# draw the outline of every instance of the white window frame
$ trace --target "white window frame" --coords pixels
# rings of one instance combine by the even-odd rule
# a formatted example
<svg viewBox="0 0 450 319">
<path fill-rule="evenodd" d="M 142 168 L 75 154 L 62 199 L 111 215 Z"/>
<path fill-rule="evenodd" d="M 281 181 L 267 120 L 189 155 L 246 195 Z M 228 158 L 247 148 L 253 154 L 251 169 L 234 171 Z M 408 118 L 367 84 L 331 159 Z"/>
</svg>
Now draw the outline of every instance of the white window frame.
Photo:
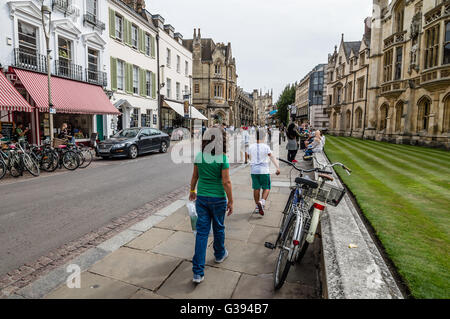
<svg viewBox="0 0 450 319">
<path fill-rule="evenodd" d="M 181 73 L 181 58 L 178 54 L 177 56 L 177 72 L 180 73 Z"/>
<path fill-rule="evenodd" d="M 133 94 L 139 94 L 139 68 L 137 66 L 133 65 L 132 71 L 133 79 Z M 135 85 L 137 82 L 137 86 L 135 88 Z"/>
<path fill-rule="evenodd" d="M 121 40 L 119 41 L 123 41 L 123 17 L 117 14 L 115 14 L 115 38 Z M 121 27 L 118 29 L 119 25 Z M 117 34 L 120 33 L 119 35 Z"/>
<path fill-rule="evenodd" d="M 180 82 L 176 82 L 176 100 L 181 100 L 181 86 Z"/>
<path fill-rule="evenodd" d="M 185 75 L 188 76 L 189 76 L 189 62 L 187 61 L 185 61 Z"/>
<path fill-rule="evenodd" d="M 151 39 L 150 34 L 146 33 L 145 34 L 145 54 L 148 56 L 152 55 L 151 54 L 151 41 L 152 43 Z"/>
<path fill-rule="evenodd" d="M 167 67 L 171 68 L 170 67 L 171 63 L 171 51 L 168 47 L 166 51 L 167 53 L 167 57 L 166 61 Z"/>
<path fill-rule="evenodd" d="M 137 49 L 138 47 L 138 42 L 139 34 L 138 36 L 139 31 L 138 27 L 136 25 L 132 24 L 131 29 L 131 44 L 133 48 Z"/>
<path fill-rule="evenodd" d="M 147 92 L 147 96 L 150 97 L 152 96 L 152 72 L 150 71 L 146 71 L 146 84 Z"/>
<path fill-rule="evenodd" d="M 166 84 L 167 88 L 166 86 L 167 93 L 166 91 L 167 97 L 168 98 L 170 99 L 171 97 L 171 80 L 172 79 L 168 78 L 166 80 Z"/>
<path fill-rule="evenodd" d="M 117 82 L 117 89 L 122 91 L 126 88 L 124 88 L 125 80 L 125 62 L 121 60 L 117 60 Z M 121 66 L 121 74 L 119 71 L 120 67 L 118 66 Z"/>
</svg>

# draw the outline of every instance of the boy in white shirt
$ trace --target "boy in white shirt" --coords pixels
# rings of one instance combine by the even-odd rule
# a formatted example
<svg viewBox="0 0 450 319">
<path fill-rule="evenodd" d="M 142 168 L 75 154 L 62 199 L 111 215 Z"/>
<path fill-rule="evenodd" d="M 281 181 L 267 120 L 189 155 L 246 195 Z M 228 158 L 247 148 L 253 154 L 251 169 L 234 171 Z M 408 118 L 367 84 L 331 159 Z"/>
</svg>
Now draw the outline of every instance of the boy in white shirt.
<svg viewBox="0 0 450 319">
<path fill-rule="evenodd" d="M 277 168 L 276 175 L 280 175 L 280 169 L 278 163 L 273 156 L 269 146 L 263 142 L 266 134 L 265 129 L 256 129 L 256 135 L 257 143 L 250 145 L 248 152 L 250 161 L 253 193 L 256 206 L 255 212 L 263 216 L 264 216 L 264 212 L 265 202 L 270 194 L 271 185 L 269 167 L 269 158 Z M 261 200 L 260 198 L 260 190 L 263 189 Z"/>
</svg>

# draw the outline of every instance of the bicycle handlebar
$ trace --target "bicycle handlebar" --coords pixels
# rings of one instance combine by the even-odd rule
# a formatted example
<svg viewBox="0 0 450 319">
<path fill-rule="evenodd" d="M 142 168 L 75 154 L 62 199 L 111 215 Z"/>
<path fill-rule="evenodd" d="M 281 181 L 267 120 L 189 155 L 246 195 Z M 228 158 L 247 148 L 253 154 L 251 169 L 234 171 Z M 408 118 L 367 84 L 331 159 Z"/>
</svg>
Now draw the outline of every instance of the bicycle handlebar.
<svg viewBox="0 0 450 319">
<path fill-rule="evenodd" d="M 278 158 L 277 157 L 278 160 L 287 164 L 291 166 L 300 172 L 307 172 L 305 173 L 312 172 L 316 172 L 326 174 L 332 175 L 332 172 L 317 168 L 306 170 L 296 167 L 296 165 L 288 161 Z M 341 163 L 335 163 L 324 166 L 327 168 L 329 167 L 331 168 L 337 165 L 341 166 L 347 173 L 347 174 L 351 175 L 351 170 L 343 164 Z"/>
</svg>

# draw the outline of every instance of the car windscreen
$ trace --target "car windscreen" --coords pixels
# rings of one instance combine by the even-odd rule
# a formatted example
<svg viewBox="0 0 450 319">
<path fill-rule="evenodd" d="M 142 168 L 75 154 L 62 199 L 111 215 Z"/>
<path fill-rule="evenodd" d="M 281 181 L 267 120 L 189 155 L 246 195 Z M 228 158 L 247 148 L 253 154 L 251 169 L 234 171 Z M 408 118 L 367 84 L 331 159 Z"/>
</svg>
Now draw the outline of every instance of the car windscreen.
<svg viewBox="0 0 450 319">
<path fill-rule="evenodd" d="M 120 138 L 132 138 L 136 137 L 139 132 L 139 129 L 125 129 L 115 134 L 113 137 Z"/>
</svg>

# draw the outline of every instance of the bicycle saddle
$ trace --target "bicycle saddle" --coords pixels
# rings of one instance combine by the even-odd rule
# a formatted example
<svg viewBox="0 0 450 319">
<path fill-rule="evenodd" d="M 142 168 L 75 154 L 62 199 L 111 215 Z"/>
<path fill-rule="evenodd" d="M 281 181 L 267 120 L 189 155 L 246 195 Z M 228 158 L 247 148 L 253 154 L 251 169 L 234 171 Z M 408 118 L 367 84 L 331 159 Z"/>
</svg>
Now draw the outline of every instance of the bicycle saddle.
<svg viewBox="0 0 450 319">
<path fill-rule="evenodd" d="M 58 148 L 60 149 L 64 149 L 68 147 L 65 145 L 59 145 Z"/>
<path fill-rule="evenodd" d="M 317 182 L 307 178 L 298 177 L 295 179 L 295 183 L 298 184 L 303 184 L 309 186 L 309 187 L 314 189 L 318 187 L 318 183 Z"/>
</svg>

